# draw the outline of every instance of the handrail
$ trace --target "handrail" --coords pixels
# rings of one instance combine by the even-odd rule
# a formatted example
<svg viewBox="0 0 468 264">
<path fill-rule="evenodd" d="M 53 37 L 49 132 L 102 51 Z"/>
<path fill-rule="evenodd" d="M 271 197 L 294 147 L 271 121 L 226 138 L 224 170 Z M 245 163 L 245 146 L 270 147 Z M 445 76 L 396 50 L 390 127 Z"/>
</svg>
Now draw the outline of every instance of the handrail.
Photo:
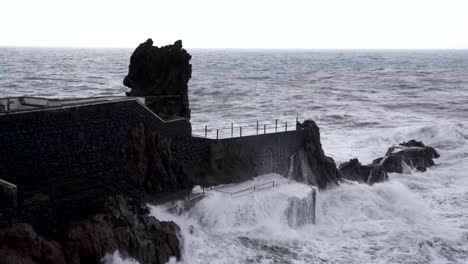
<svg viewBox="0 0 468 264">
<path fill-rule="evenodd" d="M 216 190 L 214 191 L 220 192 L 225 194 L 229 194 L 231 198 L 236 198 L 244 196 L 250 194 L 254 193 L 254 192 L 263 190 L 276 187 L 275 186 L 275 181 L 272 181 L 264 183 L 258 185 L 233 192 L 230 192 L 211 187 L 211 190 Z M 250 191 L 247 193 L 245 192 Z M 265 187 L 262 186 L 267 186 Z"/>
<path fill-rule="evenodd" d="M 235 125 L 231 122 L 230 126 L 222 126 L 218 128 L 214 129 L 208 129 L 208 126 L 206 126 L 202 129 L 192 129 L 192 135 L 198 137 L 202 137 L 214 139 L 236 138 L 248 136 L 252 136 L 256 135 L 277 133 L 297 130 L 297 125 L 299 121 L 298 117 L 296 117 L 296 122 L 294 123 L 283 122 L 278 119 L 275 119 L 274 122 L 265 122 L 261 123 L 257 120 L 255 124 L 241 124 Z"/>
</svg>

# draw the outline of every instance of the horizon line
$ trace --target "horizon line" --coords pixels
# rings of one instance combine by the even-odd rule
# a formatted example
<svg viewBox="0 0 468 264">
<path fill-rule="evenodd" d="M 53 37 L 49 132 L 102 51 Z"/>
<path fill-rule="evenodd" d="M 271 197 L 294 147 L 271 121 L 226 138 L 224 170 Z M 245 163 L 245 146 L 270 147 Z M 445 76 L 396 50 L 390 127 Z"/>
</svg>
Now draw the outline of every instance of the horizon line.
<svg viewBox="0 0 468 264">
<path fill-rule="evenodd" d="M 435 50 L 468 50 L 468 48 L 317 48 L 295 47 L 182 47 L 187 50 L 189 49 L 198 50 L 295 50 L 299 51 L 314 50 L 330 50 L 328 51 L 337 50 L 351 51 L 358 50 L 374 50 L 378 51 L 405 50 L 411 51 L 412 50 L 420 50 L 424 51 Z M 34 46 L 30 45 L 0 45 L 0 48 L 18 48 L 57 49 L 135 49 L 136 47 L 120 46 L 70 46 L 38 45 Z"/>
</svg>

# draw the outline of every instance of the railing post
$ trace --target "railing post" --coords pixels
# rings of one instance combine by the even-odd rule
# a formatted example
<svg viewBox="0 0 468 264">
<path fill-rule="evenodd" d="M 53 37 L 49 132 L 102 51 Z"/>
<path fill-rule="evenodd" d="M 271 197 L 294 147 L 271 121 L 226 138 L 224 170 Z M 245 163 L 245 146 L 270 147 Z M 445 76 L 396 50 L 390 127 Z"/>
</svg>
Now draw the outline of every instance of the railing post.
<svg viewBox="0 0 468 264">
<path fill-rule="evenodd" d="M 266 124 L 264 124 L 264 134 L 266 134 Z"/>
<path fill-rule="evenodd" d="M 275 122 L 275 132 L 277 132 L 278 123 L 278 119 L 276 119 Z"/>
<path fill-rule="evenodd" d="M 242 127 L 238 127 L 240 128 L 240 137 L 242 137 Z"/>
<path fill-rule="evenodd" d="M 314 225 L 315 223 L 316 225 L 316 190 L 314 187 L 312 195 L 313 208 L 314 212 L 312 221 Z"/>
<path fill-rule="evenodd" d="M 256 126 L 256 132 L 258 136 L 259 126 L 259 122 L 257 119 Z"/>
<path fill-rule="evenodd" d="M 202 187 L 203 197 L 205 195 L 205 191 L 204 187 Z"/>
<path fill-rule="evenodd" d="M 233 123 L 231 123 L 231 137 L 233 137 Z"/>
<path fill-rule="evenodd" d="M 298 121 L 298 117 L 296 115 L 296 124 L 300 123 Z"/>
<path fill-rule="evenodd" d="M 205 139 L 207 136 L 207 126 L 205 124 Z"/>
<path fill-rule="evenodd" d="M 216 138 L 218 141 L 219 133 L 219 129 L 217 129 L 216 132 Z"/>
<path fill-rule="evenodd" d="M 287 121 L 285 124 L 285 131 L 287 131 Z"/>
<path fill-rule="evenodd" d="M 273 187 L 275 187 L 275 182 L 273 180 Z"/>
</svg>

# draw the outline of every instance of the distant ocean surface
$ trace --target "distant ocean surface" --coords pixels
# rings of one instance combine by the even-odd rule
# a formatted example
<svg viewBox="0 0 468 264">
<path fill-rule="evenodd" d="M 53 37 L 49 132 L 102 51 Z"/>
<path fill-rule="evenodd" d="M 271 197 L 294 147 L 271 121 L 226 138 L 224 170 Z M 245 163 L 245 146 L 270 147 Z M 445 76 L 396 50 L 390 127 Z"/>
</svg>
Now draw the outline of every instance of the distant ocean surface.
<svg viewBox="0 0 468 264">
<path fill-rule="evenodd" d="M 277 119 L 294 124 L 296 117 L 314 119 L 320 127 L 324 150 L 339 164 L 355 157 L 365 164 L 383 155 L 391 145 L 412 139 L 420 140 L 436 148 L 442 156 L 436 160 L 436 166 L 423 173 L 390 174 L 390 182 L 369 186 L 360 184 L 346 185 L 318 194 L 318 224 L 293 229 L 289 227 L 282 216 L 282 202 L 285 198 L 270 191 L 227 206 L 228 201 L 210 198 L 185 216 L 168 215 L 155 208 L 151 210 L 158 218 L 175 220 L 181 227 L 184 238 L 184 263 L 427 263 L 468 263 L 468 51 L 331 51 L 245 50 L 188 50 L 192 55 L 193 74 L 189 84 L 192 125 L 197 130 L 207 125 L 211 128 L 229 126 L 231 122 L 244 125 Z M 0 48 L 0 97 L 31 96 L 58 98 L 122 95 L 129 90 L 121 84 L 126 74 L 132 49 L 68 49 Z M 127 261 L 114 256 L 114 262 Z"/>
</svg>

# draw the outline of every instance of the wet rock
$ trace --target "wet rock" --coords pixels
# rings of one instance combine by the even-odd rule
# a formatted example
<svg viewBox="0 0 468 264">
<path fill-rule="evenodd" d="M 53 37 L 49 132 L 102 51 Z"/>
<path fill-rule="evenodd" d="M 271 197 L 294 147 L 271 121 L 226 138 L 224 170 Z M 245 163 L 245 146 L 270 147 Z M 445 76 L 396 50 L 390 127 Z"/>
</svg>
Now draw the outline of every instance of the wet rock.
<svg viewBox="0 0 468 264">
<path fill-rule="evenodd" d="M 191 56 L 186 50 L 182 48 L 182 41 L 178 40 L 174 44 L 161 47 L 153 46 L 153 41 L 149 38 L 146 42 L 142 43 L 136 48 L 131 57 L 128 74 L 124 79 L 123 84 L 132 90 L 126 95 L 135 96 L 146 97 L 146 105 L 154 112 L 164 118 L 170 118 L 176 116 L 183 117 L 190 120 L 190 113 L 188 95 L 188 83 L 191 77 L 192 69 L 190 62 Z"/>
<path fill-rule="evenodd" d="M 319 128 L 315 122 L 311 120 L 306 120 L 302 123 L 297 124 L 297 127 L 304 130 L 304 142 L 303 146 L 306 158 L 311 172 L 306 179 L 301 178 L 301 176 L 296 174 L 294 178 L 299 181 L 304 181 L 309 184 L 315 185 L 321 189 L 324 189 L 328 187 L 337 185 L 340 174 L 333 159 L 325 155 L 321 144 Z"/>
<path fill-rule="evenodd" d="M 352 159 L 344 163 L 339 166 L 339 170 L 342 175 L 344 179 L 370 184 L 386 181 L 389 177 L 381 165 L 376 164 L 366 165 L 361 164 L 358 159 Z"/>
<path fill-rule="evenodd" d="M 434 148 L 429 146 L 424 145 L 421 141 L 412 140 L 398 144 L 400 145 L 390 147 L 384 157 L 374 160 L 373 163 L 375 165 L 381 165 L 387 173 L 403 173 L 405 164 L 411 168 L 414 168 L 422 172 L 426 171 L 427 168 L 435 165 L 433 159 L 437 158 L 440 156 Z"/>
<path fill-rule="evenodd" d="M 23 223 L 15 224 L 8 228 L 0 229 L 0 264 L 33 263 L 55 264 L 68 263 L 60 244 L 55 241 L 49 240 L 37 234 L 31 225 Z"/>
<path fill-rule="evenodd" d="M 189 188 L 189 178 L 185 172 L 182 165 L 179 161 L 174 158 L 171 149 L 172 138 L 162 138 L 156 131 L 149 128 L 141 122 L 138 126 L 130 130 L 127 141 L 122 147 L 121 152 L 126 174 L 138 188 L 138 190 L 144 190 L 146 194 L 153 195 L 164 192 L 171 192 Z"/>
<path fill-rule="evenodd" d="M 174 222 L 162 222 L 153 217 L 147 215 L 147 209 L 133 203 L 131 199 L 120 196 L 114 196 L 109 198 L 103 206 L 101 211 L 84 220 L 69 224 L 64 230 L 59 230 L 54 234 L 47 237 L 37 234 L 30 224 L 16 224 L 0 230 L 0 263 L 51 263 L 58 264 L 99 263 L 104 256 L 117 250 L 137 260 L 141 263 L 166 263 L 172 255 L 179 259 L 181 255 L 178 237 L 179 228 Z"/>
</svg>

